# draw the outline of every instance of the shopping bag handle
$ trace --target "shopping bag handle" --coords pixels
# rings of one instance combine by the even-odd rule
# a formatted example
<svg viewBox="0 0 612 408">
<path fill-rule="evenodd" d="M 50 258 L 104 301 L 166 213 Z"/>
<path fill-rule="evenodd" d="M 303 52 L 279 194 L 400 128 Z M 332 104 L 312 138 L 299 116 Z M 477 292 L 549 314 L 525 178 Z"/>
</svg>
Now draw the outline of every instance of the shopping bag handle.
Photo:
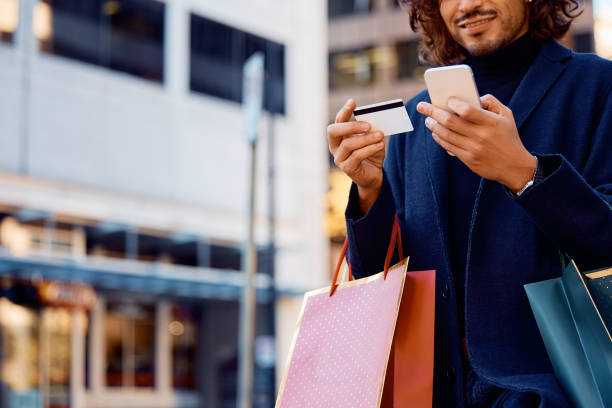
<svg viewBox="0 0 612 408">
<path fill-rule="evenodd" d="M 390 240 L 388 246 L 384 264 L 384 271 L 383 278 L 386 279 L 395 248 L 397 245 L 400 260 L 404 258 L 401 237 L 401 231 L 397 214 L 395 214 Z M 331 283 L 330 290 L 330 296 L 332 296 L 339 285 L 337 281 L 342 262 L 346 255 L 348 247 L 348 237 L 346 237 L 341 251 Z M 353 280 L 352 269 L 349 261 L 347 258 L 348 270 L 348 279 L 349 281 Z"/>
<path fill-rule="evenodd" d="M 395 214 L 391 237 L 388 247 L 384 265 L 384 272 L 383 276 L 385 280 L 386 279 L 391 261 L 394 253 L 395 247 L 397 246 L 400 261 L 404 258 L 401 237 L 401 231 L 397 214 Z"/>
</svg>

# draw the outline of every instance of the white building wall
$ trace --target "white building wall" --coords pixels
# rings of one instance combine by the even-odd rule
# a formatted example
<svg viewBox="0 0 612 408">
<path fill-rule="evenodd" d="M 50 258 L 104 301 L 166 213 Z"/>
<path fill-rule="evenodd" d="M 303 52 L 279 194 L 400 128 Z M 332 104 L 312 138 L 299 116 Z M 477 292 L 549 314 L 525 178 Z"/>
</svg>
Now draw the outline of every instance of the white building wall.
<svg viewBox="0 0 612 408">
<path fill-rule="evenodd" d="M 38 53 L 28 16 L 36 0 L 21 0 L 22 16 L 17 43 L 0 45 L 0 202 L 77 216 L 194 233 L 214 239 L 242 242 L 246 234 L 248 146 L 245 140 L 241 107 L 236 103 L 189 92 L 189 11 L 285 45 L 286 115 L 262 118 L 258 158 L 257 241 L 262 245 L 268 240 L 265 220 L 267 205 L 267 136 L 274 125 L 275 141 L 277 232 L 278 256 L 276 262 L 278 284 L 283 287 L 310 288 L 323 285 L 327 277 L 328 247 L 323 229 L 324 195 L 327 188 L 327 165 L 325 129 L 327 122 L 327 21 L 325 0 L 247 0 L 223 2 L 216 0 L 167 0 L 165 83 L 158 84 L 118 72 L 52 55 Z M 280 339 L 290 338 L 296 318 L 285 315 L 279 324 Z"/>
<path fill-rule="evenodd" d="M 124 194 L 147 203 L 159 201 L 198 206 L 204 218 L 213 218 L 220 213 L 231 215 L 232 223 L 226 227 L 232 234 L 222 234 L 221 239 L 242 240 L 247 187 L 248 148 L 243 135 L 243 119 L 240 104 L 188 92 L 189 32 L 189 10 L 286 45 L 286 115 L 275 117 L 277 191 L 280 246 L 291 247 L 291 253 L 301 253 L 299 264 L 311 274 L 325 271 L 325 244 L 320 220 L 323 211 L 322 194 L 326 189 L 326 143 L 324 133 L 326 122 L 326 18 L 324 0 L 307 2 L 271 0 L 228 2 L 185 0 L 170 0 L 167 9 L 168 34 L 167 46 L 166 83 L 162 85 L 88 64 L 38 52 L 34 41 L 17 44 L 0 44 L 0 143 L 0 169 L 11 174 L 25 167 L 25 175 L 33 179 L 52 182 L 68 192 L 72 189 Z M 265 116 L 261 122 L 258 176 L 258 216 L 265 216 L 267 184 L 266 175 L 266 141 L 270 120 Z M 33 4 L 34 0 L 22 0 L 22 8 Z M 262 243 L 266 240 L 261 228 L 257 236 Z"/>
<path fill-rule="evenodd" d="M 0 151 L 0 169 L 13 172 L 18 170 L 20 149 L 19 148 L 20 115 L 19 106 L 21 91 L 21 75 L 19 59 L 19 54 L 13 49 L 6 45 L 0 43 Z"/>
</svg>

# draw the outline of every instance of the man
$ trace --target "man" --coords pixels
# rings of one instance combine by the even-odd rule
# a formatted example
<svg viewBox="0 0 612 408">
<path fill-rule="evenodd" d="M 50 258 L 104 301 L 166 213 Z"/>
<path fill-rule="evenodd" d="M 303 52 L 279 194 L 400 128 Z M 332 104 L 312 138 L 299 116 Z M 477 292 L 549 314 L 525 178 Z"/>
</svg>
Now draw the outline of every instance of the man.
<svg viewBox="0 0 612 408">
<path fill-rule="evenodd" d="M 567 31 L 579 5 L 573 0 L 407 0 L 411 24 L 422 33 L 421 58 L 433 65 L 447 65 L 463 61 L 473 68 L 483 108 L 475 108 L 458 99 L 448 100 L 452 114 L 431 105 L 426 91 L 407 101 L 406 108 L 414 124 L 414 132 L 390 137 L 386 160 L 382 134 L 363 122 L 349 122 L 355 103 L 349 99 L 327 131 L 330 150 L 338 166 L 354 180 L 346 212 L 350 261 L 357 278 L 381 271 L 395 212 L 400 216 L 405 252 L 410 255 L 410 269 L 437 269 L 434 378 L 434 407 L 566 407 L 570 405 L 555 378 L 522 285 L 559 276 L 567 259 L 573 258 L 583 270 L 612 265 L 612 165 L 609 160 L 612 149 L 612 63 L 592 55 L 575 54 L 554 41 Z"/>
</svg>

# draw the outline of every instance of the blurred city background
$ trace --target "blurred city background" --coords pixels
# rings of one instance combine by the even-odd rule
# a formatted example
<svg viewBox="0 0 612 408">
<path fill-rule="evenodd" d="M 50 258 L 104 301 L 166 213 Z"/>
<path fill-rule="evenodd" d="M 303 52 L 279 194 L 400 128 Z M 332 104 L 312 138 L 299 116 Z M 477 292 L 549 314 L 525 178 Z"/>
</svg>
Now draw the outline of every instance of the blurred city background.
<svg viewBox="0 0 612 408">
<path fill-rule="evenodd" d="M 345 233 L 343 213 L 350 182 L 332 166 L 324 130 L 346 98 L 352 97 L 361 105 L 394 98 L 408 99 L 424 87 L 417 55 L 418 36 L 410 30 L 405 12 L 392 0 L 231 0 L 0 0 L 0 408 L 133 407 L 235 407 L 237 397 L 239 313 L 244 281 L 242 255 L 247 232 L 249 151 L 242 108 L 242 73 L 244 61 L 259 50 L 265 57 L 264 111 L 258 125 L 255 236 L 257 256 L 253 407 L 272 407 L 304 291 L 327 284 Z M 612 58 L 612 4 L 607 0 L 584 3 L 584 12 L 562 42 L 571 48 Z"/>
</svg>

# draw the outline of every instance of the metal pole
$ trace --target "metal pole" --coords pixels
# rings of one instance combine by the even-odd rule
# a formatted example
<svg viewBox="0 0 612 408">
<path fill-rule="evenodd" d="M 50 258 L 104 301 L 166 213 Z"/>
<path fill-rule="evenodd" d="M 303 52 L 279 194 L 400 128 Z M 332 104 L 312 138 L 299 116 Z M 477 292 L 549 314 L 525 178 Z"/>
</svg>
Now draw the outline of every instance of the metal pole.
<svg viewBox="0 0 612 408">
<path fill-rule="evenodd" d="M 239 364 L 239 373 L 238 408 L 252 408 L 253 380 L 253 352 L 255 317 L 255 294 L 254 281 L 257 264 L 257 254 L 255 249 L 254 236 L 254 225 L 256 154 L 256 141 L 250 142 L 250 154 L 251 158 L 249 192 L 248 217 L 248 230 L 247 241 L 244 250 L 243 265 L 245 280 L 244 289 L 241 306 L 240 321 Z"/>
<path fill-rule="evenodd" d="M 275 275 L 276 241 L 276 208 L 275 161 L 275 114 L 270 111 L 269 116 L 268 147 L 268 220 L 269 236 L 268 259 L 268 272 L 271 278 L 271 294 L 272 294 L 268 308 L 269 327 L 270 333 L 275 339 L 276 344 L 276 283 Z M 271 378 L 272 386 L 270 392 L 271 401 L 274 401 L 276 396 L 276 365 L 272 371 Z"/>
</svg>

